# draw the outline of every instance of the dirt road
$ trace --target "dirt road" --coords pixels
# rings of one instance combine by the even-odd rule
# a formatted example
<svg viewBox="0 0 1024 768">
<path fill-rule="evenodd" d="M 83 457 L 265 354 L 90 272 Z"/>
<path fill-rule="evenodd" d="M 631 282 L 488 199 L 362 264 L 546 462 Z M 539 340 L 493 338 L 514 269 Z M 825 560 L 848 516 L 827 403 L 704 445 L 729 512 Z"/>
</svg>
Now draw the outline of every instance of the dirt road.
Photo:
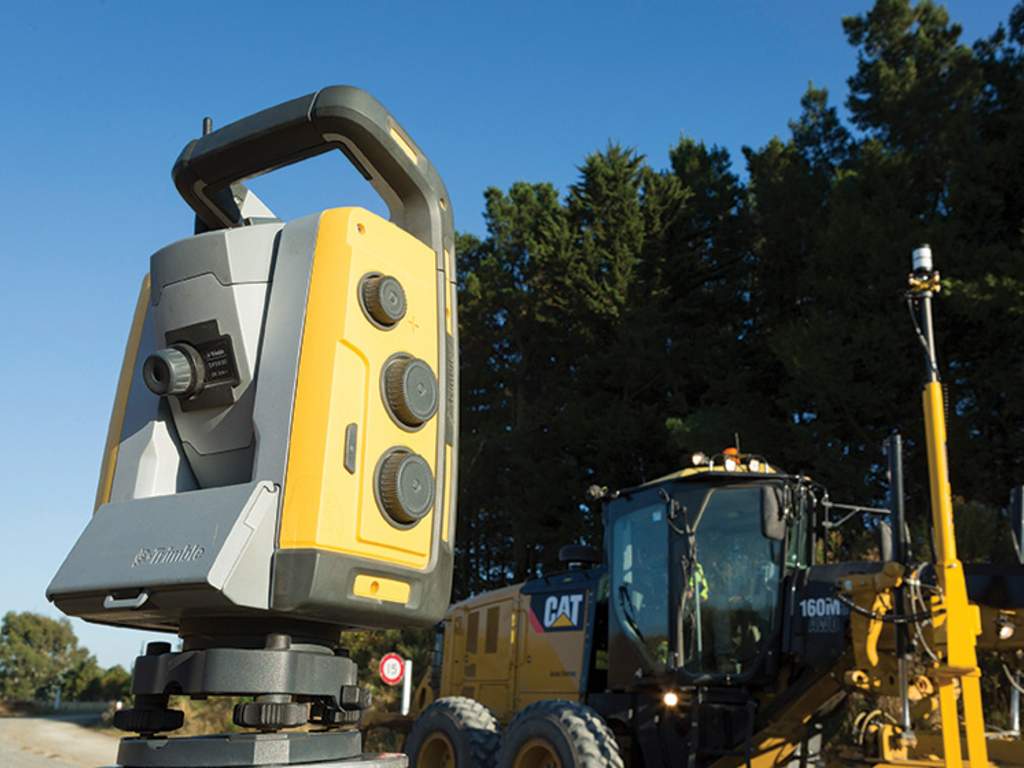
<svg viewBox="0 0 1024 768">
<path fill-rule="evenodd" d="M 0 718 L 0 766 L 7 768 L 97 768 L 114 765 L 117 748 L 117 739 L 83 726 L 97 719 L 95 715 L 70 715 L 44 718 L 16 717 Z"/>
</svg>

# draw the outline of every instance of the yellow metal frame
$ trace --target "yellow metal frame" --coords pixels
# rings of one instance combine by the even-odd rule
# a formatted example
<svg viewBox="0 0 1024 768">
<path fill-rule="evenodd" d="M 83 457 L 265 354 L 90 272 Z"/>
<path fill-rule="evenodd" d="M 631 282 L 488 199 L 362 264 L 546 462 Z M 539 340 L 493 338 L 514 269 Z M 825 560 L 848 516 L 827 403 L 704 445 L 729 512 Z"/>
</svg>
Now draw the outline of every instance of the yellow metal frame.
<svg viewBox="0 0 1024 768">
<path fill-rule="evenodd" d="M 967 746 L 967 764 L 971 768 L 985 768 L 990 765 L 985 730 L 977 655 L 978 636 L 983 633 L 979 606 L 969 604 L 963 565 L 958 559 L 949 475 L 944 395 L 939 377 L 934 346 L 931 299 L 941 288 L 938 272 L 928 270 L 910 275 L 908 299 L 920 308 L 923 328 L 916 328 L 926 351 L 927 379 L 921 394 L 927 455 L 937 593 L 930 599 L 931 635 L 938 658 L 922 680 L 937 689 L 937 705 L 932 691 L 917 686 L 919 712 L 925 704 L 929 715 L 937 708 L 941 715 L 941 734 L 922 733 L 906 740 L 900 737 L 899 729 L 889 725 L 874 725 L 869 730 L 877 741 L 879 765 L 964 765 L 961 722 Z M 897 566 L 885 580 L 849 585 L 857 603 L 878 618 L 851 617 L 854 645 L 859 668 L 847 676 L 847 682 L 864 690 L 892 694 L 892 675 L 885 672 L 893 663 L 880 663 L 878 648 L 884 629 L 880 616 L 892 611 L 892 591 L 903 582 L 902 566 Z"/>
<path fill-rule="evenodd" d="M 927 445 L 936 573 L 942 597 L 931 604 L 937 643 L 946 650 L 945 661 L 931 674 L 938 684 L 942 727 L 943 754 L 947 764 L 960 764 L 962 755 L 956 687 L 960 685 L 969 764 L 970 768 L 984 768 L 989 766 L 980 687 L 980 672 L 977 661 L 976 640 L 981 631 L 980 616 L 977 606 L 969 605 L 963 566 L 957 558 L 951 489 L 949 481 L 944 404 L 941 384 L 935 379 L 925 385 L 922 397 Z"/>
</svg>

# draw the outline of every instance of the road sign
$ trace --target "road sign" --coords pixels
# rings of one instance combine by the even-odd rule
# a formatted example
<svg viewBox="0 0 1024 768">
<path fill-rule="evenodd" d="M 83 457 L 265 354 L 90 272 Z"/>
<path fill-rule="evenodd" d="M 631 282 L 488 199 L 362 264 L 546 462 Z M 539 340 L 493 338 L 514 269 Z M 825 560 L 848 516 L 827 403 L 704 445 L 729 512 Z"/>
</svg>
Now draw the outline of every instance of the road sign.
<svg viewBox="0 0 1024 768">
<path fill-rule="evenodd" d="M 398 653 L 390 652 L 382 657 L 379 666 L 379 672 L 381 680 L 386 684 L 390 686 L 395 686 L 401 682 L 405 673 L 405 664 L 403 659 Z"/>
</svg>

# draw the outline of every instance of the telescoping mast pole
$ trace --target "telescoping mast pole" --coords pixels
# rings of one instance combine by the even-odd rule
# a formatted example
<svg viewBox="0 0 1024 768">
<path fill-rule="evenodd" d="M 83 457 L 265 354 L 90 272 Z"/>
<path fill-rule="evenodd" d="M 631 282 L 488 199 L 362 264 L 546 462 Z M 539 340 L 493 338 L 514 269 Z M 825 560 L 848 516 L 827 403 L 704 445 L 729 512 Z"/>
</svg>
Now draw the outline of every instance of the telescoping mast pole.
<svg viewBox="0 0 1024 768">
<path fill-rule="evenodd" d="M 932 621 L 938 646 L 946 652 L 935 674 L 939 687 L 944 757 L 947 765 L 962 765 L 960 726 L 956 694 L 956 682 L 960 686 L 968 752 L 968 765 L 972 768 L 987 768 L 988 762 L 975 642 L 980 630 L 980 615 L 977 607 L 969 605 L 963 567 L 957 556 L 947 452 L 944 398 L 939 376 L 933 328 L 932 297 L 941 287 L 939 274 L 934 268 L 930 246 L 923 245 L 914 250 L 907 297 L 915 327 L 925 351 L 926 376 L 922 395 L 927 452 L 936 574 L 941 598 L 932 601 Z"/>
<path fill-rule="evenodd" d="M 885 444 L 889 468 L 890 495 L 889 506 L 892 511 L 894 534 L 894 556 L 896 561 L 906 567 L 909 560 L 909 545 L 905 515 L 902 451 L 902 437 L 898 432 L 890 435 Z M 896 627 L 896 648 L 898 664 L 898 683 L 901 696 L 900 737 L 905 743 L 912 744 L 916 741 L 912 723 L 909 690 L 909 675 L 910 655 L 908 651 L 908 625 L 901 621 Z M 902 585 L 895 588 L 894 603 L 896 616 L 907 615 L 904 589 Z"/>
</svg>

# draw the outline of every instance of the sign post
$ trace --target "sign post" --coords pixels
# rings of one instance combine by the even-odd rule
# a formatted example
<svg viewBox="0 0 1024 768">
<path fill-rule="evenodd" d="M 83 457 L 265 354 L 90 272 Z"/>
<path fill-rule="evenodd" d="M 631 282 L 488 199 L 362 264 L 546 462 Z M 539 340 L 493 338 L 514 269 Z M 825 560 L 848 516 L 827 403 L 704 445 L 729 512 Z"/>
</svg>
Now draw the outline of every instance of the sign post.
<svg viewBox="0 0 1024 768">
<path fill-rule="evenodd" d="M 401 713 L 404 717 L 410 713 L 412 689 L 411 685 L 413 676 L 413 661 L 407 658 L 404 663 L 403 685 L 402 694 L 402 704 Z"/>
<path fill-rule="evenodd" d="M 413 662 L 402 658 L 398 653 L 390 652 L 381 657 L 379 668 L 380 679 L 387 685 L 392 686 L 402 683 L 401 712 L 403 716 L 408 715 L 411 707 L 411 700 L 412 692 L 411 683 L 413 675 Z"/>
</svg>

